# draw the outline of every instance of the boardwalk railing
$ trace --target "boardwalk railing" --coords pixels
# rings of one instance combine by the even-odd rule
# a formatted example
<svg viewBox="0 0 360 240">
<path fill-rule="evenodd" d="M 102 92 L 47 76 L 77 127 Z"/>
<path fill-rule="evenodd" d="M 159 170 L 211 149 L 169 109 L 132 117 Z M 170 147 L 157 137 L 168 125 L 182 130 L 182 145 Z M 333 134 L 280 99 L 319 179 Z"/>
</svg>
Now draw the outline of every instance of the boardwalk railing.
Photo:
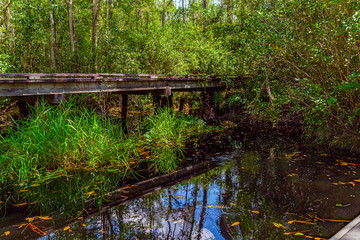
<svg viewBox="0 0 360 240">
<path fill-rule="evenodd" d="M 35 74 L 14 73 L 8 74 L 4 73 L 0 75 L 0 97 L 17 97 L 47 95 L 67 94 L 80 93 L 109 92 L 115 92 L 123 94 L 146 94 L 151 93 L 157 95 L 171 95 L 171 91 L 200 91 L 205 89 L 220 90 L 225 87 L 220 78 L 214 75 L 175 75 L 153 74 L 66 74 L 62 73 L 50 74 L 43 73 Z"/>
</svg>

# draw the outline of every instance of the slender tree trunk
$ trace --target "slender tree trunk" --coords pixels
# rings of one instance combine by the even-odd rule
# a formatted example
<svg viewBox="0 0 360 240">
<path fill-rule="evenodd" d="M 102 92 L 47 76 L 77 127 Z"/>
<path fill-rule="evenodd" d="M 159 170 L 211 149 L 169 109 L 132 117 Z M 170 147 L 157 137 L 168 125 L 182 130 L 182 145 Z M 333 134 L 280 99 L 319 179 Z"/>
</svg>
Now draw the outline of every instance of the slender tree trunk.
<svg viewBox="0 0 360 240">
<path fill-rule="evenodd" d="M 92 3 L 93 6 L 92 11 L 92 42 L 95 49 L 97 48 L 98 44 L 98 31 L 97 33 L 98 25 L 99 15 L 101 3 L 101 0 L 100 1 L 96 0 L 93 0 Z"/>
<path fill-rule="evenodd" d="M 101 4 L 101 0 L 93 0 L 92 3 L 92 35 L 93 53 L 93 57 L 94 69 L 96 73 L 98 68 L 97 60 L 97 56 L 98 40 L 98 28 L 99 16 Z"/>
<path fill-rule="evenodd" d="M 1 11 L 0 20 L 0 28 L 5 22 L 6 29 L 8 29 L 10 24 L 10 19 L 9 8 L 12 2 L 12 0 L 10 0 L 8 3 L 4 4 L 4 6 Z"/>
<path fill-rule="evenodd" d="M 164 28 L 165 27 L 165 23 L 166 9 L 166 0 L 163 0 L 163 9 L 161 17 L 162 23 L 162 27 Z"/>
<path fill-rule="evenodd" d="M 73 0 L 69 0 L 68 3 L 68 7 L 69 21 L 70 37 L 71 46 L 71 50 L 74 54 L 76 49 L 75 44 L 75 33 L 74 28 L 73 17 L 72 8 Z"/>
<path fill-rule="evenodd" d="M 52 8 L 52 4 L 50 2 L 50 9 L 49 13 L 50 17 L 51 35 L 50 52 L 51 66 L 51 68 L 54 72 L 56 69 L 56 58 L 55 54 L 56 40 L 55 28 L 54 13 Z"/>
<path fill-rule="evenodd" d="M 203 0 L 203 9 L 206 9 L 207 7 L 207 0 Z"/>
<path fill-rule="evenodd" d="M 112 28 L 113 12 L 112 7 L 113 9 L 113 0 L 108 0 L 108 18 L 109 26 L 110 30 Z"/>
<path fill-rule="evenodd" d="M 231 24 L 232 24 L 233 20 L 232 5 L 232 0 L 228 0 L 227 9 L 228 19 L 228 23 Z"/>
</svg>

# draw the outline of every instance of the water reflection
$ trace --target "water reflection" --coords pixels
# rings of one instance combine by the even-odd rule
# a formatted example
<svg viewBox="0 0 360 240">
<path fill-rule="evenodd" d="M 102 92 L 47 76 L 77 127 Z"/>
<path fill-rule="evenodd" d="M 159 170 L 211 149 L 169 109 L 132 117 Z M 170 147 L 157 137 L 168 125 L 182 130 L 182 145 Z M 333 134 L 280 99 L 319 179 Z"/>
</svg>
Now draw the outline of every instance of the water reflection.
<svg viewBox="0 0 360 240">
<path fill-rule="evenodd" d="M 83 238 L 130 239 L 290 239 L 299 239 L 306 237 L 330 237 L 345 224 L 336 220 L 352 220 L 360 211 L 360 200 L 358 196 L 360 173 L 358 173 L 360 166 L 355 163 L 356 158 L 347 157 L 343 154 L 329 153 L 313 150 L 301 149 L 296 145 L 288 145 L 284 146 L 273 142 L 263 143 L 259 146 L 250 142 L 243 144 L 243 150 L 236 150 L 218 167 L 206 173 L 168 188 L 104 211 L 85 220 L 80 220 L 64 230 L 64 226 L 43 239 L 72 239 Z"/>
</svg>

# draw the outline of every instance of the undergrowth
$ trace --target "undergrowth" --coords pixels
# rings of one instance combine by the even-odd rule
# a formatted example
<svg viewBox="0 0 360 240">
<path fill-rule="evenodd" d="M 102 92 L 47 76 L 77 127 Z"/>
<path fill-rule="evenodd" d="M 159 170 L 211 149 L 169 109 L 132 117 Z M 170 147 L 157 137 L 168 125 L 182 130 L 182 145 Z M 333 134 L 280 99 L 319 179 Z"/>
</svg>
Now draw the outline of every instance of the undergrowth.
<svg viewBox="0 0 360 240">
<path fill-rule="evenodd" d="M 72 100 L 55 107 L 50 106 L 44 103 L 38 105 L 28 119 L 18 121 L 14 127 L 4 136 L 0 138 L 0 183 L 15 182 L 25 182 L 43 178 L 50 174 L 55 176 L 57 172 L 62 175 L 66 172 L 77 170 L 93 171 L 115 169 L 124 175 L 128 174 L 139 164 L 145 161 L 150 171 L 157 173 L 164 173 L 175 170 L 183 153 L 185 143 L 194 135 L 202 132 L 211 131 L 211 127 L 207 127 L 203 121 L 191 116 L 187 116 L 167 110 L 161 110 L 155 115 L 148 116 L 144 121 L 140 130 L 129 136 L 124 135 L 121 125 L 109 118 L 105 118 L 95 112 L 79 106 Z"/>
</svg>

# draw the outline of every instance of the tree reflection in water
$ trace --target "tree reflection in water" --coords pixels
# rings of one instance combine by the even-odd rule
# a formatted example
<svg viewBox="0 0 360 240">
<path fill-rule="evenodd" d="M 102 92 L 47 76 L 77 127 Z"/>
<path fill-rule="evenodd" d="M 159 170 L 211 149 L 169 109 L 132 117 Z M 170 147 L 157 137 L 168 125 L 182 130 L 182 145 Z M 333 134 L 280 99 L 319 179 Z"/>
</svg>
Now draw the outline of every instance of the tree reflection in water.
<svg viewBox="0 0 360 240">
<path fill-rule="evenodd" d="M 315 150 L 300 150 L 295 147 L 284 147 L 271 143 L 241 151 L 237 151 L 226 157 L 227 159 L 222 165 L 206 173 L 163 190 L 158 191 L 141 198 L 131 201 L 124 205 L 118 206 L 71 226 L 72 232 L 66 231 L 59 231 L 48 237 L 52 239 L 75 238 L 142 239 L 291 239 L 299 239 L 299 236 L 283 234 L 289 232 L 306 231 L 302 234 L 310 236 L 329 237 L 341 228 L 345 223 L 317 220 L 310 215 L 328 219 L 353 219 L 360 211 L 360 198 L 354 197 L 359 189 L 358 185 L 350 185 L 338 186 L 331 183 L 339 181 L 349 181 L 360 178 L 359 166 L 348 166 L 339 164 L 339 159 L 350 161 L 343 155 L 327 155 Z M 292 220 L 302 220 L 308 223 L 288 223 Z M 274 223 L 282 224 L 286 229 L 274 226 Z M 348 207 L 339 207 L 338 203 L 347 204 Z"/>
</svg>

